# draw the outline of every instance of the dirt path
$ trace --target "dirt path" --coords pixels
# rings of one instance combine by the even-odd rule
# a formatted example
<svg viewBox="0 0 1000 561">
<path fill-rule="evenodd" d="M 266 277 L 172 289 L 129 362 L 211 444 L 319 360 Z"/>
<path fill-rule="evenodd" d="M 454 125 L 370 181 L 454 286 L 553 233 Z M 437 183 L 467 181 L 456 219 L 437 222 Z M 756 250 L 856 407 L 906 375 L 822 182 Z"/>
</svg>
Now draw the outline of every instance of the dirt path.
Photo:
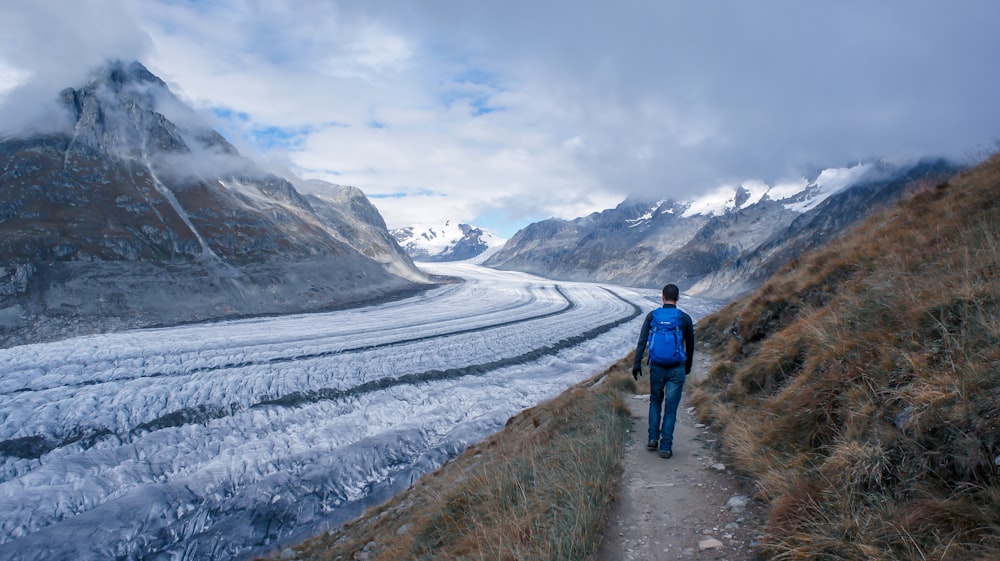
<svg viewBox="0 0 1000 561">
<path fill-rule="evenodd" d="M 646 450 L 648 419 L 648 394 L 634 396 L 628 400 L 634 421 L 626 454 L 623 480 L 607 523 L 605 537 L 595 561 L 640 561 L 701 560 L 749 561 L 756 559 L 751 546 L 759 534 L 761 521 L 760 506 L 752 501 L 744 506 L 733 505 L 747 500 L 750 494 L 717 454 L 713 433 L 698 423 L 686 397 L 679 408 L 672 459 L 663 459 L 655 452 Z M 696 356 L 692 377 L 699 380 L 706 375 L 709 365 L 708 358 Z"/>
</svg>

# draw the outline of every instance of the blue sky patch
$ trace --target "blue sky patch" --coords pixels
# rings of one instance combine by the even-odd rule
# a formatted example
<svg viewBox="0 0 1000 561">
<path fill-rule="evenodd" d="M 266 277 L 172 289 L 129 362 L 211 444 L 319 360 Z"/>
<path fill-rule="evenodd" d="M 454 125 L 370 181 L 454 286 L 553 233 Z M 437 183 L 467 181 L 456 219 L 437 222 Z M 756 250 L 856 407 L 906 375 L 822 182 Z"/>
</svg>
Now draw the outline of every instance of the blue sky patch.
<svg viewBox="0 0 1000 561">
<path fill-rule="evenodd" d="M 531 217 L 519 218 L 513 217 L 507 210 L 496 208 L 492 208 L 475 216 L 469 223 L 473 225 L 484 229 L 500 237 L 507 239 L 511 238 L 516 232 L 532 223 L 542 219 L 538 217 Z"/>
<path fill-rule="evenodd" d="M 301 145 L 310 132 L 314 131 L 314 127 L 285 128 L 271 126 L 267 127 L 256 127 L 252 128 L 248 137 L 255 145 L 263 149 L 268 150 L 276 148 L 281 148 L 288 149 L 297 147 Z"/>
<path fill-rule="evenodd" d="M 248 113 L 244 112 L 233 111 L 232 109 L 224 107 L 215 107 L 211 109 L 212 114 L 221 119 L 228 121 L 250 122 L 250 116 Z"/>
<path fill-rule="evenodd" d="M 497 93 L 503 91 L 495 77 L 491 74 L 476 68 L 466 68 L 455 75 L 452 81 L 443 85 L 443 93 L 440 94 L 439 99 L 444 106 L 450 108 L 458 102 L 469 106 L 471 116 L 479 116 L 498 111 L 503 111 L 503 107 L 491 104 L 491 98 Z"/>
<path fill-rule="evenodd" d="M 434 191 L 425 188 L 421 188 L 413 191 L 401 191 L 392 193 L 370 194 L 366 193 L 366 196 L 373 199 L 401 199 L 407 197 L 429 197 L 433 196 L 440 197 L 447 197 L 447 194 L 442 192 Z"/>
<path fill-rule="evenodd" d="M 450 108 L 457 103 L 463 103 L 469 106 L 471 115 L 475 116 L 479 116 L 497 111 L 503 111 L 502 107 L 490 105 L 490 101 L 491 95 L 480 92 L 453 90 L 442 93 L 439 99 L 444 106 Z"/>
<path fill-rule="evenodd" d="M 214 107 L 209 110 L 218 120 L 220 132 L 225 138 L 243 138 L 258 148 L 265 151 L 276 149 L 283 149 L 288 150 L 300 148 L 308 135 L 328 127 L 347 127 L 347 125 L 339 122 L 330 122 L 313 125 L 306 125 L 295 127 L 283 127 L 271 125 L 256 124 L 249 113 L 235 110 L 225 107 Z"/>
</svg>

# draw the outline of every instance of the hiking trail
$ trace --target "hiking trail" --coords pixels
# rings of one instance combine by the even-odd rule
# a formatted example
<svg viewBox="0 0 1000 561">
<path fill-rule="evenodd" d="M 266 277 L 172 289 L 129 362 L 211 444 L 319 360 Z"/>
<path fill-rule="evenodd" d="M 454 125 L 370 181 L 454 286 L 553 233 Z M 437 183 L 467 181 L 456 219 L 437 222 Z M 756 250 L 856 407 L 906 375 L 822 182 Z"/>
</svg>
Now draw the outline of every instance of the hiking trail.
<svg viewBox="0 0 1000 561">
<path fill-rule="evenodd" d="M 654 561 L 699 560 L 753 561 L 759 559 L 752 546 L 759 538 L 763 521 L 763 509 L 760 503 L 752 500 L 752 490 L 743 483 L 721 457 L 714 432 L 699 423 L 688 400 L 689 383 L 706 378 L 712 359 L 699 352 L 696 356 L 679 411 L 674 435 L 673 458 L 665 459 L 646 448 L 648 420 L 648 393 L 626 397 L 633 419 L 624 460 L 624 472 L 606 523 L 605 536 L 594 561 Z"/>
</svg>

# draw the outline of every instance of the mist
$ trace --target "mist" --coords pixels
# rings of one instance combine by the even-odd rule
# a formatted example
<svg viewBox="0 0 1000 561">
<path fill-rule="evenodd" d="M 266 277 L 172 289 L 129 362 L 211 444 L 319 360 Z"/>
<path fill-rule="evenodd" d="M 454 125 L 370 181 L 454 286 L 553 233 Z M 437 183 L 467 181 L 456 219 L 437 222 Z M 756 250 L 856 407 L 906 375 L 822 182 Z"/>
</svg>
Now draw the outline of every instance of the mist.
<svg viewBox="0 0 1000 561">
<path fill-rule="evenodd" d="M 59 101 L 58 93 L 65 88 L 82 85 L 91 71 L 111 59 L 135 60 L 144 58 L 152 51 L 153 45 L 149 35 L 142 31 L 134 16 L 131 3 L 121 0 L 79 0 L 71 2 L 52 0 L 34 0 L 30 2 L 19 2 L 16 8 L 5 7 L 0 23 L 0 59 L 20 82 L 0 97 L 0 134 L 24 134 L 29 132 L 58 130 L 66 125 L 67 114 Z"/>
</svg>

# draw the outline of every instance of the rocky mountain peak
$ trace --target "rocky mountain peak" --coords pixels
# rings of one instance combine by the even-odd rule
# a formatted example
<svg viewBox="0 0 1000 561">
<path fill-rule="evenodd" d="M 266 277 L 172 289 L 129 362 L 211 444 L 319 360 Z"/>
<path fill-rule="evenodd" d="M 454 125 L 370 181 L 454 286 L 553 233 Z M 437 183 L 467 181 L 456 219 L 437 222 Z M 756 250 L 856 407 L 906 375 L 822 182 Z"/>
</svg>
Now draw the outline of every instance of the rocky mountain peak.
<svg viewBox="0 0 1000 561">
<path fill-rule="evenodd" d="M 747 188 L 741 185 L 741 186 L 737 188 L 734 198 L 734 205 L 735 209 L 739 209 L 743 207 L 751 198 L 752 194 Z"/>
<path fill-rule="evenodd" d="M 166 87 L 165 82 L 153 74 L 143 65 L 137 61 L 126 62 L 120 59 L 110 61 L 104 66 L 98 69 L 95 73 L 98 79 L 102 78 L 115 89 L 119 89 L 128 84 L 137 84 L 150 83 L 162 87 Z"/>
<path fill-rule="evenodd" d="M 59 96 L 70 113 L 73 129 L 73 149 L 92 149 L 126 158 L 146 159 L 167 154 L 181 154 L 210 150 L 220 154 L 235 155 L 237 150 L 172 93 L 166 83 L 137 61 L 127 62 L 116 60 L 108 63 L 93 72 L 88 83 L 79 88 L 65 88 Z"/>
<path fill-rule="evenodd" d="M 139 62 L 112 61 L 94 71 L 85 85 L 63 89 L 60 98 L 68 112 L 69 127 L 0 139 L 0 344 L 11 332 L 24 339 L 47 336 L 73 325 L 105 328 L 259 313 L 295 312 L 325 308 L 405 289 L 427 280 L 389 235 L 382 219 L 359 190 L 346 189 L 343 201 L 310 201 L 297 190 L 294 182 L 269 172 L 243 156 Z"/>
</svg>

